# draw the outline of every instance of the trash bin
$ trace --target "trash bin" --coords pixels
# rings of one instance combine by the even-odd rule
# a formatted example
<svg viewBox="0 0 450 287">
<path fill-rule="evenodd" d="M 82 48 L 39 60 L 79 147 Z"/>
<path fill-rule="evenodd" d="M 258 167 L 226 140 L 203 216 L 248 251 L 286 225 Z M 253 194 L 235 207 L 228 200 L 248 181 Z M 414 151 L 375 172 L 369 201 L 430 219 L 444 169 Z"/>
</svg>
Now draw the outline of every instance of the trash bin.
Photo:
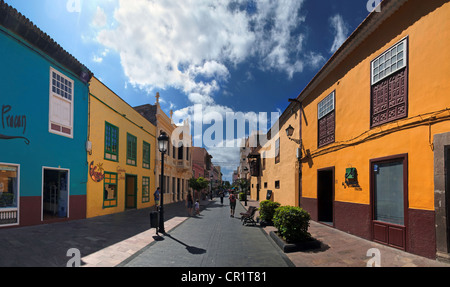
<svg viewBox="0 0 450 287">
<path fill-rule="evenodd" d="M 159 226 L 159 212 L 155 211 L 151 212 L 150 213 L 150 228 L 158 228 Z"/>
</svg>

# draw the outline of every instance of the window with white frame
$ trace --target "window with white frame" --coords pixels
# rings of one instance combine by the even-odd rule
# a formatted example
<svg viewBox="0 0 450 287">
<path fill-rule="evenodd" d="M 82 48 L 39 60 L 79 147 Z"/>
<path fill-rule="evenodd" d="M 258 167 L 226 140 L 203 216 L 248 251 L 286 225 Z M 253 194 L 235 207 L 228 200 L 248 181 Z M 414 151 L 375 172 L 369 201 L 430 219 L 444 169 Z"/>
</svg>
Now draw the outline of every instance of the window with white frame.
<svg viewBox="0 0 450 287">
<path fill-rule="evenodd" d="M 407 46 L 406 42 L 407 40 L 406 38 L 401 41 L 389 49 L 377 58 L 372 62 L 372 85 L 373 85 L 391 75 L 405 67 L 406 67 L 407 51 Z"/>
<path fill-rule="evenodd" d="M 19 192 L 19 166 L 15 165 L 8 164 L 4 164 L 0 163 L 0 226 L 17 225 L 18 223 L 18 215 L 19 199 L 20 195 Z"/>
<path fill-rule="evenodd" d="M 371 75 L 372 79 L 371 90 L 371 128 L 375 127 L 407 117 L 408 111 L 408 36 L 388 49 L 379 56 L 374 59 L 371 63 Z"/>
<path fill-rule="evenodd" d="M 334 91 L 323 100 L 318 104 L 318 119 L 320 120 L 335 109 L 335 93 Z"/>
<path fill-rule="evenodd" d="M 50 109 L 49 114 L 49 132 L 73 138 L 73 125 L 74 81 L 60 72 L 50 67 L 50 94 L 49 99 L 50 103 L 49 105 Z"/>
</svg>

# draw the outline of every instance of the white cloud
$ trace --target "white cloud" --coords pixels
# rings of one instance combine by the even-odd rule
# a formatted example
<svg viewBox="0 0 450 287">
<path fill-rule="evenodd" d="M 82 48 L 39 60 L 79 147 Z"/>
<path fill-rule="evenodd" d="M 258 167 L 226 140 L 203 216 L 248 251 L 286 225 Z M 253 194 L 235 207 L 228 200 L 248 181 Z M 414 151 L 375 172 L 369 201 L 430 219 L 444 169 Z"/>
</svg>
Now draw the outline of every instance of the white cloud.
<svg viewBox="0 0 450 287">
<path fill-rule="evenodd" d="M 254 67 L 264 70 L 272 70 L 285 73 L 289 79 L 301 71 L 307 66 L 317 66 L 324 58 L 319 54 L 305 51 L 306 36 L 299 32 L 306 19 L 299 14 L 304 0 L 257 0 L 222 0 L 218 1 L 202 0 L 166 0 L 162 1 L 134 0 L 119 0 L 113 16 L 115 25 L 101 29 L 97 35 L 97 41 L 105 47 L 118 53 L 129 84 L 150 91 L 157 89 L 175 88 L 185 93 L 191 105 L 174 111 L 173 119 L 176 124 L 188 117 L 191 121 L 191 127 L 198 123 L 209 122 L 219 115 L 225 120 L 227 113 L 236 113 L 229 107 L 217 104 L 214 98 L 230 78 L 231 67 L 235 67 L 250 59 L 256 60 Z M 232 162 L 234 167 L 227 167 L 231 170 L 238 166 L 239 142 L 231 147 L 220 147 L 220 143 L 208 148 L 217 162 L 223 163 Z M 201 103 L 202 118 L 195 114 L 193 107 Z M 249 70 L 243 80 L 252 81 L 254 77 Z M 201 136 L 193 133 L 194 144 Z M 230 146 L 231 143 L 224 139 L 221 143 Z M 252 113 L 244 113 L 244 117 L 248 117 Z M 252 9 L 247 9 L 249 4 L 253 4 Z"/>
<path fill-rule="evenodd" d="M 192 93 L 188 95 L 189 100 L 194 104 L 213 104 L 214 102 L 214 101 L 211 97 L 207 95 L 203 95 L 198 93 Z"/>
<path fill-rule="evenodd" d="M 333 53 L 344 43 L 348 36 L 349 30 L 341 15 L 337 14 L 336 15 L 330 18 L 330 24 L 333 29 L 335 34 L 334 41 L 330 50 L 331 53 Z"/>
<path fill-rule="evenodd" d="M 299 54 L 303 49 L 304 36 L 295 30 L 304 23 L 305 18 L 298 15 L 304 0 L 293 1 L 283 0 L 278 1 L 266 0 L 252 2 L 256 7 L 255 13 L 246 10 L 249 0 L 224 0 L 220 1 L 198 0 L 179 1 L 175 0 L 156 1 L 138 0 L 132 1 L 120 0 L 114 14 L 115 24 L 114 28 L 103 29 L 98 34 L 97 40 L 106 47 L 113 49 L 119 53 L 124 71 L 131 84 L 143 88 L 152 87 L 162 89 L 172 87 L 182 90 L 187 94 L 198 93 L 210 96 L 219 90 L 222 82 L 226 82 L 230 75 L 228 65 L 237 65 L 254 56 L 260 59 L 259 67 L 264 70 L 275 70 L 285 72 L 290 79 L 296 73 L 302 71 L 307 61 Z"/>
<path fill-rule="evenodd" d="M 96 12 L 94 18 L 92 22 L 92 25 L 95 27 L 102 27 L 106 26 L 107 22 L 107 16 L 104 10 L 98 6 L 97 7 Z"/>
<path fill-rule="evenodd" d="M 99 56 L 94 55 L 92 59 L 94 62 L 98 63 L 102 63 L 103 62 L 103 58 Z"/>
<path fill-rule="evenodd" d="M 291 53 L 297 55 L 302 49 L 304 37 L 302 34 L 294 36 L 292 32 L 295 28 L 304 23 L 305 17 L 297 16 L 302 5 L 303 1 L 297 1 L 281 0 L 279 1 L 258 1 L 258 12 L 251 20 L 255 25 L 255 35 L 257 40 L 254 47 L 254 52 L 264 59 L 263 63 L 269 69 L 276 69 L 287 73 L 289 78 L 292 78 L 294 73 L 303 71 L 304 64 L 298 59 L 292 59 Z"/>
<path fill-rule="evenodd" d="M 225 180 L 232 180 L 232 175 L 234 170 L 236 169 L 240 162 L 240 146 L 230 147 L 225 147 L 233 145 L 229 140 L 225 140 L 220 143 L 219 147 L 208 147 L 206 148 L 209 154 L 213 156 L 212 160 L 213 164 L 221 166 L 221 172 L 223 173 Z M 239 143 L 242 139 L 238 139 Z"/>
<path fill-rule="evenodd" d="M 310 66 L 314 68 L 318 68 L 324 64 L 326 60 L 321 54 L 313 52 L 310 52 L 306 54 L 306 60 L 309 65 Z"/>
</svg>

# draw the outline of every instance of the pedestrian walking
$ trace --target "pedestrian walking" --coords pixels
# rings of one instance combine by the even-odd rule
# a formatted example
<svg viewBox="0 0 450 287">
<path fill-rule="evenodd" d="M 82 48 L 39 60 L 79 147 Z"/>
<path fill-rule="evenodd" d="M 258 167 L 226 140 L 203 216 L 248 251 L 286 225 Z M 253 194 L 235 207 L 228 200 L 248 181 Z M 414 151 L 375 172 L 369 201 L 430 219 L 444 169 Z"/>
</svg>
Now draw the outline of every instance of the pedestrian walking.
<svg viewBox="0 0 450 287">
<path fill-rule="evenodd" d="M 156 210 L 158 211 L 159 210 L 160 198 L 160 187 L 158 187 L 154 193 L 155 205 Z"/>
<path fill-rule="evenodd" d="M 189 190 L 186 198 L 186 208 L 187 206 L 189 216 L 192 216 L 193 203 L 193 199 L 192 195 L 190 191 Z"/>
<path fill-rule="evenodd" d="M 196 215 L 199 215 L 200 213 L 199 208 L 200 204 L 199 206 L 199 200 L 197 199 L 195 203 L 195 211 Z"/>
<path fill-rule="evenodd" d="M 234 193 L 231 193 L 229 197 L 230 205 L 230 213 L 231 211 L 230 217 L 233 217 L 234 218 L 235 209 L 236 205 L 236 195 L 235 197 Z"/>
<path fill-rule="evenodd" d="M 221 191 L 220 192 L 220 197 L 221 205 L 223 205 L 224 194 L 223 190 Z"/>
</svg>

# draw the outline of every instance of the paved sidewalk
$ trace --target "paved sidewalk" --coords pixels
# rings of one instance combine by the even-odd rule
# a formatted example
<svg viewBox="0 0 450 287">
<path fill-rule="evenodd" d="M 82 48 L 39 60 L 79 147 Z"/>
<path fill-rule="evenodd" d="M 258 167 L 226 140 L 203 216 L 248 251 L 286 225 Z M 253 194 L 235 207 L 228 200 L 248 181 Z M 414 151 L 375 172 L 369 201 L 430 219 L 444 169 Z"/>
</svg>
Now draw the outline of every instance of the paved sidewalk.
<svg viewBox="0 0 450 287">
<path fill-rule="evenodd" d="M 380 251 L 380 263 L 381 267 L 450 267 L 450 264 L 440 262 L 422 257 L 370 241 L 354 236 L 317 222 L 311 221 L 309 231 L 314 238 L 322 242 L 322 248 L 320 249 L 307 252 L 302 252 L 286 253 L 290 260 L 298 267 L 366 267 L 369 260 L 371 260 L 374 256 L 367 257 L 367 253 L 369 249 L 376 248 Z M 259 202 L 252 200 L 248 200 L 246 208 L 253 206 L 259 207 Z M 262 229 L 268 234 L 271 231 L 277 230 L 272 226 L 268 226 Z"/>
<path fill-rule="evenodd" d="M 258 267 L 257 262 L 263 262 L 264 266 L 280 266 L 315 267 L 365 267 L 370 258 L 366 254 L 369 249 L 376 248 L 381 251 L 381 267 L 450 267 L 450 265 L 421 257 L 356 237 L 316 222 L 311 222 L 310 233 L 324 244 L 324 248 L 309 252 L 281 253 L 268 235 L 273 227 L 247 227 L 243 228 L 238 218 L 231 219 L 227 215 L 229 211 L 228 200 L 224 201 L 223 207 L 216 201 L 201 201 L 202 216 L 189 218 L 183 202 L 165 205 L 166 232 L 170 235 L 160 241 L 154 241 L 162 238 L 156 236 L 155 229 L 149 229 L 149 212 L 153 209 L 132 210 L 117 214 L 75 221 L 19 228 L 0 229 L 1 242 L 0 247 L 0 267 L 64 267 L 72 257 L 66 255 L 70 248 L 78 248 L 81 254 L 82 267 L 106 267 L 139 265 L 138 259 L 148 252 L 167 250 L 160 247 L 165 244 L 175 247 L 185 255 L 195 255 L 195 264 L 202 266 L 223 266 L 242 255 L 252 258 L 243 266 Z M 249 200 L 247 206 L 242 202 L 237 204 L 236 216 L 249 206 L 259 206 L 258 202 Z M 264 262 L 261 258 L 268 257 L 258 247 L 272 251 L 276 260 Z M 241 236 L 232 240 L 224 240 L 232 234 L 238 234 L 237 230 L 243 231 L 245 238 L 253 238 L 253 241 L 244 240 Z M 207 221 L 207 218 L 213 218 L 223 211 L 225 216 L 219 216 L 219 221 Z M 179 266 L 192 266 L 193 261 L 183 264 L 180 260 Z M 240 263 L 233 263 L 233 267 L 241 266 Z M 152 264 L 149 266 L 163 266 L 160 264 Z M 238 223 L 234 225 L 226 225 L 231 222 Z M 219 228 L 225 224 L 228 228 Z M 234 248 L 242 245 L 243 249 Z M 166 254 L 174 251 L 169 249 Z M 210 235 L 200 235 L 205 232 Z"/>
<path fill-rule="evenodd" d="M 156 241 L 119 265 L 129 267 L 248 267 L 294 267 L 291 261 L 259 227 L 244 226 L 240 219 L 240 213 L 245 211 L 242 205 L 237 204 L 234 218 L 230 217 L 229 201 L 225 199 L 222 207 L 218 198 L 204 209 L 200 215 L 188 219 L 180 225 L 165 235 L 155 239 Z"/>
<path fill-rule="evenodd" d="M 0 236 L 2 244 L 0 244 L 0 267 L 65 267 L 73 255 L 67 256 L 68 249 L 76 248 L 81 252 L 81 266 L 92 267 L 111 267 L 115 266 L 152 242 L 156 233 L 154 229 L 149 229 L 149 214 L 154 208 L 131 210 L 122 213 L 74 221 L 27 227 L 18 228 L 0 229 Z M 188 218 L 184 201 L 165 205 L 165 222 L 166 233 Z M 201 201 L 201 210 L 209 204 L 209 200 Z"/>
</svg>

